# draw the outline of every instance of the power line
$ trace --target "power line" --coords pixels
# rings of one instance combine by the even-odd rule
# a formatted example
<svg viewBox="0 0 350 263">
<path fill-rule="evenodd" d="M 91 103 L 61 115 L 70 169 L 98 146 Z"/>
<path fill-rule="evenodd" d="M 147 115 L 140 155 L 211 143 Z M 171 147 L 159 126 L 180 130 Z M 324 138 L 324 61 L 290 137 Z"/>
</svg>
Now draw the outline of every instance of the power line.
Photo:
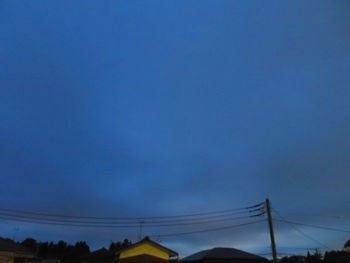
<svg viewBox="0 0 350 263">
<path fill-rule="evenodd" d="M 284 252 L 278 252 L 277 254 L 280 256 L 298 256 L 294 254 L 296 253 Z M 305 250 L 305 252 L 307 251 L 309 250 Z"/>
<path fill-rule="evenodd" d="M 302 251 L 313 250 L 317 248 L 303 247 L 294 247 L 282 246 L 278 246 L 279 248 L 293 250 L 298 251 Z"/>
<path fill-rule="evenodd" d="M 265 222 L 265 220 L 256 220 L 258 221 L 253 221 L 251 222 L 227 226 L 214 228 L 209 228 L 201 230 L 196 231 L 184 232 L 174 233 L 155 235 L 151 235 L 152 237 L 157 238 L 180 236 L 188 235 L 202 233 L 211 232 L 230 229 L 236 228 L 249 225 L 256 224 L 261 222 Z M 86 225 L 78 224 L 55 223 L 41 222 L 37 222 L 37 223 L 49 225 L 53 225 L 69 227 L 82 227 L 103 228 L 120 228 L 135 227 L 133 226 L 127 226 L 105 225 L 92 225 L 84 224 Z M 34 222 L 23 219 L 14 220 L 16 221 L 33 223 Z M 0 217 L 0 219 L 3 219 L 7 220 L 7 218 L 4 218 Z"/>
<path fill-rule="evenodd" d="M 286 220 L 275 219 L 276 221 L 285 222 L 283 223 L 288 223 L 296 225 L 306 226 L 307 227 L 321 229 L 331 231 L 337 232 L 350 233 L 350 230 L 348 230 L 336 228 L 324 226 L 309 224 L 308 224 Z"/>
<path fill-rule="evenodd" d="M 286 215 L 294 217 L 308 217 L 321 218 L 325 218 L 341 220 L 346 220 L 350 219 L 350 216 L 336 215 L 332 215 L 316 214 L 312 214 L 294 213 L 284 213 L 284 215 Z"/>
<path fill-rule="evenodd" d="M 191 218 L 195 219 L 199 217 L 208 216 L 213 215 L 220 216 L 220 214 L 224 214 L 241 211 L 244 212 L 253 212 L 263 205 L 263 202 L 258 204 L 239 208 L 232 209 L 213 211 L 208 212 L 196 213 L 177 215 L 158 216 L 144 217 L 114 217 L 84 216 L 70 215 L 58 214 L 54 214 L 39 212 L 35 212 L 29 211 L 19 210 L 4 208 L 0 208 L 0 211 L 18 214 L 30 215 L 34 216 L 53 217 L 59 218 L 84 219 L 107 220 L 130 220 L 151 219 L 170 219 L 174 218 L 181 219 Z"/>
<path fill-rule="evenodd" d="M 125 220 L 121 221 L 115 220 L 105 220 L 91 221 L 91 219 L 80 219 L 80 220 L 73 218 L 59 218 L 44 216 L 33 215 L 29 215 L 17 213 L 9 213 L 0 211 L 0 215 L 10 217 L 30 219 L 44 220 L 51 221 L 55 221 L 73 223 L 94 223 L 101 224 L 99 223 L 122 224 L 139 224 L 140 220 L 144 221 L 147 224 L 175 223 L 188 223 L 202 221 L 209 221 L 213 219 L 217 219 L 232 218 L 233 216 L 240 215 L 250 217 L 254 217 L 258 215 L 262 215 L 264 213 L 259 209 L 254 209 L 254 210 L 235 212 L 227 214 L 219 215 L 215 215 L 203 217 L 182 219 L 162 220 L 155 220 L 157 221 L 141 219 L 133 221 L 129 220 Z"/>
<path fill-rule="evenodd" d="M 269 256 L 272 254 L 269 252 L 267 253 L 261 253 L 255 255 L 262 256 Z"/>
<path fill-rule="evenodd" d="M 217 231 L 229 229 L 231 229 L 248 225 L 256 224 L 261 222 L 265 222 L 265 220 L 258 220 L 256 221 L 233 225 L 221 227 L 207 229 L 196 231 L 185 232 L 175 233 L 164 234 L 158 235 L 151 235 L 151 237 L 159 238 L 168 237 L 180 236 L 187 235 L 202 233 Z"/>
<path fill-rule="evenodd" d="M 29 223 L 42 224 L 56 226 L 72 227 L 91 228 L 140 228 L 140 220 L 142 220 L 142 227 L 163 227 L 182 226 L 211 224 L 228 221 L 239 220 L 247 220 L 260 217 L 265 214 L 264 203 L 260 203 L 255 205 L 240 208 L 223 210 L 207 212 L 188 214 L 165 216 L 137 217 L 111 217 L 89 216 L 84 216 L 43 213 L 10 209 L 0 208 L 0 219 L 8 221 L 15 221 Z M 266 221 L 264 219 L 232 225 L 220 226 L 209 228 L 186 232 L 176 232 L 165 234 L 153 235 L 154 238 L 159 238 L 179 236 L 210 232 L 237 228 Z"/>
<path fill-rule="evenodd" d="M 41 223 L 57 225 L 56 224 L 62 225 L 75 226 L 99 227 L 118 227 L 123 228 L 123 227 L 127 228 L 128 227 L 135 228 L 139 227 L 140 222 L 130 223 L 132 222 L 120 224 L 122 223 L 99 222 L 68 220 L 45 219 L 41 218 L 34 218 L 22 216 L 18 216 L 4 215 L 0 213 L 0 218 L 2 219 L 18 221 L 32 223 Z M 216 223 L 235 220 L 250 219 L 254 217 L 258 217 L 264 214 L 256 214 L 254 215 L 235 217 L 223 218 L 212 220 L 200 220 L 188 222 L 177 222 L 164 224 L 160 224 L 148 223 L 145 221 L 143 221 L 143 225 L 149 227 L 163 227 L 180 226 L 195 225 Z"/>
<path fill-rule="evenodd" d="M 286 223 L 290 225 L 293 229 L 306 238 L 318 244 L 327 249 L 332 249 L 323 243 L 315 239 L 309 235 L 305 233 L 293 224 L 286 220 L 278 211 L 273 208 L 272 209 L 282 220 L 286 221 Z"/>
<path fill-rule="evenodd" d="M 255 205 L 241 208 L 223 210 L 182 215 L 184 217 L 176 216 L 169 217 L 161 216 L 145 217 L 131 220 L 131 217 L 112 217 L 83 216 L 42 213 L 18 210 L 2 208 L 0 208 L 0 219 L 30 223 L 65 226 L 88 227 L 119 228 L 136 228 L 140 226 L 140 220 L 142 220 L 143 226 L 152 227 L 163 227 L 182 226 L 210 224 L 228 221 L 237 220 L 249 219 L 262 216 L 265 212 L 261 203 Z M 119 218 L 124 218 L 121 222 Z"/>
<path fill-rule="evenodd" d="M 131 225 L 106 225 L 86 224 L 78 224 L 70 223 L 50 222 L 44 221 L 32 220 L 16 218 L 9 218 L 1 216 L 0 215 L 0 219 L 2 219 L 8 221 L 15 221 L 27 223 L 32 223 L 49 225 L 58 226 L 76 227 L 99 228 L 135 228 L 135 226 Z"/>
</svg>

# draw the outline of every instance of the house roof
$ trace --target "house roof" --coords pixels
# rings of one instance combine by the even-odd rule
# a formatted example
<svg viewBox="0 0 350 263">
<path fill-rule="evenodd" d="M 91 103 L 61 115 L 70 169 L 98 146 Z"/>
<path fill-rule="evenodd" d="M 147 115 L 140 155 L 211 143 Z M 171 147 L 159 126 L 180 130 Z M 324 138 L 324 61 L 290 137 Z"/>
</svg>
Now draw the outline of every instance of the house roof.
<svg viewBox="0 0 350 263">
<path fill-rule="evenodd" d="M 169 254 L 169 256 L 173 257 L 178 256 L 178 253 L 152 240 L 147 236 L 145 238 L 138 242 L 126 248 L 121 250 L 116 253 L 118 255 L 123 252 L 130 249 L 138 246 L 142 244 L 147 243 L 151 244 L 156 247 L 157 247 L 165 252 Z"/>
<path fill-rule="evenodd" d="M 10 239 L 0 238 L 0 251 L 14 252 L 20 254 L 32 254 L 32 252 L 28 249 L 19 244 L 18 244 L 11 240 Z"/>
<path fill-rule="evenodd" d="M 201 251 L 189 256 L 182 259 L 182 261 L 199 261 L 207 259 L 255 259 L 264 260 L 265 258 L 256 255 L 240 250 L 232 248 L 217 247 L 215 248 Z"/>
<path fill-rule="evenodd" d="M 344 248 L 350 247 L 350 239 L 344 244 Z"/>
</svg>

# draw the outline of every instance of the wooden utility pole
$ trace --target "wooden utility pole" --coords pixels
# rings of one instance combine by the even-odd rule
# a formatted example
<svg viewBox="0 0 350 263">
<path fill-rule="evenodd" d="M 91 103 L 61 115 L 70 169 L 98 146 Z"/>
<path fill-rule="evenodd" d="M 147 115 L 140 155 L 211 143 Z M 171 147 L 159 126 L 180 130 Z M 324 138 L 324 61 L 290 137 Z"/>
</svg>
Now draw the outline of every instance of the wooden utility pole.
<svg viewBox="0 0 350 263">
<path fill-rule="evenodd" d="M 273 263 L 277 263 L 277 258 L 276 247 L 274 234 L 272 218 L 271 213 L 271 208 L 269 199 L 267 198 L 265 201 L 265 205 L 268 218 L 269 229 L 271 242 L 272 254 L 273 259 Z"/>
</svg>

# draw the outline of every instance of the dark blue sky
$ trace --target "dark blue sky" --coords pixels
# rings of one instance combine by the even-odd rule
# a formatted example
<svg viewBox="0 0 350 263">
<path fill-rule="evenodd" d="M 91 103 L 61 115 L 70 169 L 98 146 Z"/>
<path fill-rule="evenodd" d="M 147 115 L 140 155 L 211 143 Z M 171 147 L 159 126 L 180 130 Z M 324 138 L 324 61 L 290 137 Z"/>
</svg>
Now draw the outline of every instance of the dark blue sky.
<svg viewBox="0 0 350 263">
<path fill-rule="evenodd" d="M 350 229 L 345 219 L 349 219 L 350 147 L 350 88 L 350 30 L 349 1 L 212 1 L 185 0 L 181 1 L 4 1 L 0 1 L 0 174 L 0 207 L 65 214 L 139 216 L 178 214 L 234 208 L 256 203 L 269 196 L 274 207 L 288 219 Z M 267 224 L 236 230 L 160 240 L 183 255 L 212 246 L 232 246 L 263 254 L 269 247 Z M 104 230 L 58 227 L 0 221 L 0 235 L 12 237 L 18 228 L 16 239 L 32 236 L 41 240 L 87 240 L 94 248 L 125 237 L 135 240 L 139 230 L 108 229 Z M 296 247 L 311 248 L 320 246 L 288 226 L 276 223 L 276 238 L 281 251 L 290 251 Z M 345 234 L 300 227 L 301 231 L 338 250 L 349 237 Z M 155 233 L 154 229 L 144 229 L 147 234 Z"/>
</svg>

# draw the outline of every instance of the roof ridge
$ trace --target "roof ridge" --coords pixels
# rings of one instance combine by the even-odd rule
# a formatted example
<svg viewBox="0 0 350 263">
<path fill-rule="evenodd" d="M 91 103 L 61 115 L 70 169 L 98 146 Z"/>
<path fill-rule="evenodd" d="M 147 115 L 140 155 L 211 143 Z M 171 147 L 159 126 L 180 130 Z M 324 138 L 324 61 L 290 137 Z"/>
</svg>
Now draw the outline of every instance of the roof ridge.
<svg viewBox="0 0 350 263">
<path fill-rule="evenodd" d="M 216 247 L 209 249 L 200 251 L 182 259 L 184 261 L 199 261 L 207 259 L 258 259 L 262 260 L 266 259 L 262 257 L 239 249 L 228 247 Z"/>
<path fill-rule="evenodd" d="M 143 243 L 150 243 L 160 248 L 161 249 L 166 251 L 170 253 L 168 254 L 174 254 L 172 255 L 178 256 L 178 253 L 164 246 L 157 242 L 152 240 L 147 236 L 146 237 L 139 241 L 131 245 L 116 252 L 116 254 L 119 254 L 126 250 L 130 249 L 142 244 Z"/>
</svg>

